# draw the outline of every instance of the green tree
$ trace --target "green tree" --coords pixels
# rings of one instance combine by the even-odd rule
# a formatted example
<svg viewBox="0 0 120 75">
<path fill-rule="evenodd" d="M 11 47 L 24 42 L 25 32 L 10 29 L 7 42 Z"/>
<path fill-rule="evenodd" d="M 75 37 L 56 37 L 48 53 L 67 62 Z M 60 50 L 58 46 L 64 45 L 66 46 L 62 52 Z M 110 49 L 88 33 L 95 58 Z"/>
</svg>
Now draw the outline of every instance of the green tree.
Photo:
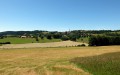
<svg viewBox="0 0 120 75">
<path fill-rule="evenodd" d="M 37 37 L 35 37 L 36 41 L 39 42 L 39 38 Z"/>
<path fill-rule="evenodd" d="M 52 35 L 48 34 L 50 35 L 47 35 L 47 39 L 51 40 L 52 39 Z"/>
<path fill-rule="evenodd" d="M 69 38 L 67 35 L 63 35 L 61 39 L 61 40 L 65 41 L 70 39 Z"/>
</svg>

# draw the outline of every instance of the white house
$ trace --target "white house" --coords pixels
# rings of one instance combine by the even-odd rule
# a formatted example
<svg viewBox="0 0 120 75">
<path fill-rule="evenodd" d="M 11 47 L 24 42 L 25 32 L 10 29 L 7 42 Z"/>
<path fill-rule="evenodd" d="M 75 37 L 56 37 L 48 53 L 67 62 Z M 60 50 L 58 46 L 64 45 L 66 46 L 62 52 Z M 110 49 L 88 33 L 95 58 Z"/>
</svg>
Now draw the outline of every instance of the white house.
<svg viewBox="0 0 120 75">
<path fill-rule="evenodd" d="M 27 38 L 27 36 L 21 36 L 21 38 Z"/>
</svg>

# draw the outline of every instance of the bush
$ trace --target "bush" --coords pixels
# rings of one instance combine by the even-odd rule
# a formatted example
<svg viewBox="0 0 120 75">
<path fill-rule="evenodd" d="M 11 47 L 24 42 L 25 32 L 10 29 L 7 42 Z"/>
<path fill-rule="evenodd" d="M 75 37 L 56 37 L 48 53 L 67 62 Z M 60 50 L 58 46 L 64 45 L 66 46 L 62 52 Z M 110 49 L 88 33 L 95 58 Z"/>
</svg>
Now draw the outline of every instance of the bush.
<svg viewBox="0 0 120 75">
<path fill-rule="evenodd" d="M 41 36 L 41 39 L 44 39 L 44 36 Z"/>
<path fill-rule="evenodd" d="M 51 35 L 47 35 L 47 39 L 51 40 L 52 38 L 52 36 Z"/>
<path fill-rule="evenodd" d="M 34 39 L 38 42 L 39 42 L 39 38 L 37 37 Z"/>
<path fill-rule="evenodd" d="M 76 41 L 77 40 L 76 37 L 71 37 L 70 40 L 72 41 Z"/>
<path fill-rule="evenodd" d="M 80 45 L 83 46 L 87 46 L 84 44 Z"/>
<path fill-rule="evenodd" d="M 69 38 L 67 35 L 63 35 L 61 39 L 61 40 L 65 41 L 70 39 Z"/>
<path fill-rule="evenodd" d="M 11 44 L 11 42 L 0 42 L 0 44 Z"/>
<path fill-rule="evenodd" d="M 53 35 L 53 38 L 55 39 L 59 39 L 63 36 L 61 34 L 57 34 L 57 33 Z"/>
<path fill-rule="evenodd" d="M 4 36 L 0 36 L 0 39 L 4 39 Z"/>
<path fill-rule="evenodd" d="M 82 45 L 76 45 L 79 47 L 83 47 L 87 45 L 84 44 L 80 44 Z"/>
</svg>

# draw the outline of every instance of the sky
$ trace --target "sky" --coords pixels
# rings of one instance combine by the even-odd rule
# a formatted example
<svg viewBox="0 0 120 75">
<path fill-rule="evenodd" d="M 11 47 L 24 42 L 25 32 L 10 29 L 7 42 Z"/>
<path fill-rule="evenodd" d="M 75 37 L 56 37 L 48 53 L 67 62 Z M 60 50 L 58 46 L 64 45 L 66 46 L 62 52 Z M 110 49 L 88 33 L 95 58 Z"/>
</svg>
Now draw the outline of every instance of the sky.
<svg viewBox="0 0 120 75">
<path fill-rule="evenodd" d="M 119 30 L 120 28 L 120 0 L 0 0 L 0 32 L 5 31 L 18 31 L 22 30 L 25 31 L 30 30 L 30 31 L 34 30 L 38 30 L 57 31 L 68 31 L 69 29 L 72 30 Z"/>
</svg>

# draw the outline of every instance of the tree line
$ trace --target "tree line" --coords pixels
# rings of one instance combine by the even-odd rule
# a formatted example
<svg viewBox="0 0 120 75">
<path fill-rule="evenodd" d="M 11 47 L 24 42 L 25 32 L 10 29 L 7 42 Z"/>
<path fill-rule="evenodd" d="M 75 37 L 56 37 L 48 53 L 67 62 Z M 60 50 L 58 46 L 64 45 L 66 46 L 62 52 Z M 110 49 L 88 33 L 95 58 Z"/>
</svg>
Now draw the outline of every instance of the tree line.
<svg viewBox="0 0 120 75">
<path fill-rule="evenodd" d="M 92 46 L 101 46 L 114 45 L 120 45 L 120 36 L 103 36 L 97 35 L 99 36 L 91 36 L 89 39 L 89 45 Z"/>
<path fill-rule="evenodd" d="M 81 38 L 85 37 L 89 37 L 91 35 L 87 32 L 82 30 L 68 31 L 63 32 L 53 31 L 52 32 L 48 31 L 40 31 L 36 30 L 34 31 L 13 31 L 1 32 L 0 35 L 0 39 L 2 39 L 6 37 L 19 37 L 23 35 L 26 36 L 33 36 L 33 39 L 34 37 L 37 41 L 39 37 L 40 38 L 43 39 L 46 38 L 51 40 L 52 39 L 60 39 L 64 41 L 69 40 L 75 41 L 80 38 L 83 37 Z"/>
<path fill-rule="evenodd" d="M 43 39 L 46 38 L 50 40 L 53 39 L 60 39 L 64 41 L 68 40 L 75 41 L 80 38 L 90 37 L 89 42 L 90 46 L 95 46 L 96 44 L 96 46 L 111 45 L 115 45 L 117 44 L 118 46 L 119 42 L 118 43 L 120 35 L 120 30 L 113 30 L 115 31 L 109 30 L 79 30 L 67 31 L 63 32 L 53 31 L 42 31 L 36 30 L 34 31 L 12 31 L 0 32 L 0 39 L 2 39 L 8 37 L 19 37 L 23 35 L 26 36 L 34 36 L 31 38 L 35 38 L 37 42 L 38 40 L 39 42 L 39 38 Z M 98 36 L 101 35 L 103 36 Z"/>
</svg>

